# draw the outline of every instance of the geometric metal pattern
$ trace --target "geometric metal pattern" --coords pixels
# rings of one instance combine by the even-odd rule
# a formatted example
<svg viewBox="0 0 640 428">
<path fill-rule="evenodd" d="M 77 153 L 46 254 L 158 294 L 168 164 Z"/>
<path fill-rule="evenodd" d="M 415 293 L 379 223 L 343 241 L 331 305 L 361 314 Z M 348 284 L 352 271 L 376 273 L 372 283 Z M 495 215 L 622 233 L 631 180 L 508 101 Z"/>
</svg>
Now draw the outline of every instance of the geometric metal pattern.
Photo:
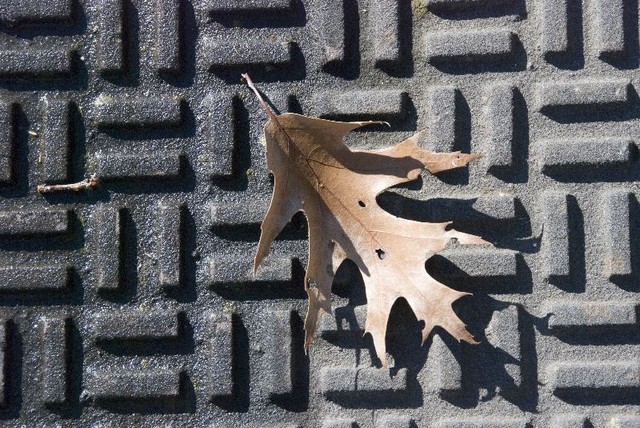
<svg viewBox="0 0 640 428">
<path fill-rule="evenodd" d="M 636 0 L 342 0 L 5 0 L 0 6 L 0 416 L 3 426 L 47 426 L 448 427 L 640 427 L 640 228 L 638 134 L 640 129 L 638 5 Z M 349 262 L 341 266 L 334 284 L 334 317 L 325 317 L 308 356 L 304 356 L 302 321 L 307 306 L 302 281 L 306 259 L 306 222 L 301 214 L 292 218 L 254 278 L 252 266 L 261 220 L 269 203 L 272 184 L 265 162 L 262 126 L 266 117 L 239 75 L 247 71 L 278 110 L 344 120 L 386 120 L 391 127 L 371 127 L 347 136 L 350 147 L 385 148 L 425 128 L 421 146 L 440 151 L 482 152 L 485 157 L 470 166 L 381 194 L 379 204 L 394 215 L 424 221 L 453 221 L 457 229 L 485 236 L 496 248 L 471 249 L 454 244 L 426 263 L 433 275 L 456 289 L 475 293 L 454 306 L 480 345 L 459 344 L 440 329 L 421 347 L 420 324 L 402 300 L 393 308 L 387 338 L 389 369 L 381 368 L 368 336 L 363 337 L 366 304 L 361 277 Z M 37 184 L 70 184 L 95 175 L 101 182 L 95 190 L 38 194 Z"/>
</svg>

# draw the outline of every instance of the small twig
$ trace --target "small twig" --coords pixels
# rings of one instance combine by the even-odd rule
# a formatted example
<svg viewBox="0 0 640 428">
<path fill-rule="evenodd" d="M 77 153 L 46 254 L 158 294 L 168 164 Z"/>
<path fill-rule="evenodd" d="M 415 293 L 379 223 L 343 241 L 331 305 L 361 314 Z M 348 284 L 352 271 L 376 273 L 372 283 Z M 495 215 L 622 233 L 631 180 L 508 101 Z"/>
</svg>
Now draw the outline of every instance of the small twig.
<svg viewBox="0 0 640 428">
<path fill-rule="evenodd" d="M 37 192 L 42 194 L 47 193 L 61 192 L 72 191 L 79 191 L 89 189 L 94 189 L 99 184 L 99 180 L 96 176 L 92 176 L 79 182 L 67 184 L 41 184 L 37 186 Z"/>
</svg>

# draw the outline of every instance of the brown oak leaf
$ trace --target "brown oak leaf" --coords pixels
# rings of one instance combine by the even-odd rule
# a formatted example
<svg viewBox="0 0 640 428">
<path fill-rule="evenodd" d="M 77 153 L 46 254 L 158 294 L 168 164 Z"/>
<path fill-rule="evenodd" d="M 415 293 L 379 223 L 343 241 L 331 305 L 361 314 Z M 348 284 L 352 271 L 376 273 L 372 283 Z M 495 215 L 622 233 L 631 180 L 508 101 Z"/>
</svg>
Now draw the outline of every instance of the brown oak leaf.
<svg viewBox="0 0 640 428">
<path fill-rule="evenodd" d="M 482 238 L 448 228 L 450 222 L 436 223 L 420 222 L 399 218 L 383 210 L 376 202 L 376 196 L 387 188 L 416 179 L 424 169 L 434 173 L 464 166 L 471 160 L 479 158 L 479 154 L 437 153 L 420 149 L 417 144 L 420 133 L 385 150 L 352 151 L 342 142 L 345 135 L 356 128 L 380 122 L 343 122 L 326 120 L 289 113 L 277 115 L 268 107 L 247 75 L 243 75 L 270 117 L 264 127 L 267 149 L 267 165 L 274 175 L 274 188 L 271 203 L 261 226 L 261 233 L 254 265 L 254 273 L 267 255 L 272 242 L 297 211 L 304 210 L 309 226 L 309 259 L 304 282 L 309 301 L 305 325 L 305 351 L 310 346 L 322 313 L 331 313 L 331 287 L 336 270 L 344 259 L 351 259 L 361 272 L 366 289 L 367 313 L 365 332 L 371 334 L 376 352 L 382 363 L 386 367 L 385 335 L 391 307 L 398 298 L 404 297 L 419 320 L 423 320 L 422 339 L 424 343 L 434 326 L 441 326 L 457 339 L 475 344 L 474 339 L 452 308 L 452 303 L 467 293 L 454 290 L 435 280 L 425 269 L 425 261 L 442 250 L 453 237 L 463 244 L 487 244 Z"/>
</svg>

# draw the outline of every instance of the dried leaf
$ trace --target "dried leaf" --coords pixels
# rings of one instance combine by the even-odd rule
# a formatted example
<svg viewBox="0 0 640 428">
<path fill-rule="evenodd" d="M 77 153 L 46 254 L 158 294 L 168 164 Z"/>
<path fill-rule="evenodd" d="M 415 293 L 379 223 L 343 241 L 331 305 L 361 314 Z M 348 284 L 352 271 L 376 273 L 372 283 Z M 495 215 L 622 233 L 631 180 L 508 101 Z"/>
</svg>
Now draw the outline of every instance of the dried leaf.
<svg viewBox="0 0 640 428">
<path fill-rule="evenodd" d="M 452 309 L 452 302 L 468 294 L 451 289 L 431 277 L 425 269 L 425 261 L 438 252 L 453 238 L 464 244 L 486 244 L 480 237 L 448 229 L 449 222 L 439 223 L 418 222 L 396 217 L 377 206 L 376 196 L 387 188 L 416 179 L 424 169 L 434 173 L 463 166 L 480 155 L 455 153 L 436 153 L 420 149 L 417 144 L 420 133 L 386 150 L 353 151 L 343 144 L 344 135 L 357 128 L 378 122 L 342 122 L 326 120 L 289 113 L 275 115 L 264 102 L 248 77 L 243 74 L 270 116 L 265 126 L 268 166 L 275 176 L 274 189 L 270 206 L 261 227 L 261 234 L 254 266 L 255 271 L 267 255 L 272 242 L 297 211 L 303 210 L 309 222 L 309 258 L 305 281 L 309 304 L 305 325 L 305 350 L 310 346 L 322 313 L 331 313 L 331 287 L 336 270 L 343 260 L 351 259 L 362 273 L 366 289 L 367 307 L 366 333 L 371 333 L 378 357 L 386 367 L 385 333 L 391 308 L 398 298 L 404 297 L 419 320 L 423 320 L 422 340 L 426 340 L 434 326 L 441 326 L 457 339 L 475 344 L 474 339 Z"/>
</svg>

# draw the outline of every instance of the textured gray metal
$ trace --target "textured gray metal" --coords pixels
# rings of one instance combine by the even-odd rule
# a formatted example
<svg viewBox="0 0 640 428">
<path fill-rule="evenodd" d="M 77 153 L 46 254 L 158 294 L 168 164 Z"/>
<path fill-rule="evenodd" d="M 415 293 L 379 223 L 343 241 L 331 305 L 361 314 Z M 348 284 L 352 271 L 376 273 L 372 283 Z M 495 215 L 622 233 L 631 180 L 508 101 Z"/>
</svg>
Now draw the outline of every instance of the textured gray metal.
<svg viewBox="0 0 640 428">
<path fill-rule="evenodd" d="M 638 0 L 3 0 L 0 5 L 0 426 L 414 427 L 640 427 L 640 230 L 638 132 L 640 126 Z M 325 317 L 307 357 L 303 351 L 303 319 L 306 308 L 302 282 L 306 257 L 305 217 L 293 217 L 255 277 L 251 269 L 260 223 L 270 199 L 271 181 L 265 164 L 262 126 L 266 116 L 239 76 L 248 71 L 276 109 L 330 118 L 387 120 L 391 127 L 373 127 L 353 133 L 346 141 L 352 147 L 381 149 L 424 129 L 424 148 L 481 152 L 486 156 L 466 168 L 384 193 L 378 203 L 396 215 L 422 221 L 453 221 L 456 229 L 484 235 L 496 248 L 467 248 L 454 244 L 425 264 L 435 277 L 457 289 L 475 293 L 455 306 L 481 344 L 459 344 L 440 329 L 421 347 L 419 324 L 404 301 L 393 308 L 387 339 L 389 369 L 382 369 L 364 330 L 366 303 L 360 276 L 348 262 L 336 275 L 333 317 Z M 39 195 L 37 183 L 74 183 L 95 174 L 101 181 L 96 190 Z"/>
</svg>

